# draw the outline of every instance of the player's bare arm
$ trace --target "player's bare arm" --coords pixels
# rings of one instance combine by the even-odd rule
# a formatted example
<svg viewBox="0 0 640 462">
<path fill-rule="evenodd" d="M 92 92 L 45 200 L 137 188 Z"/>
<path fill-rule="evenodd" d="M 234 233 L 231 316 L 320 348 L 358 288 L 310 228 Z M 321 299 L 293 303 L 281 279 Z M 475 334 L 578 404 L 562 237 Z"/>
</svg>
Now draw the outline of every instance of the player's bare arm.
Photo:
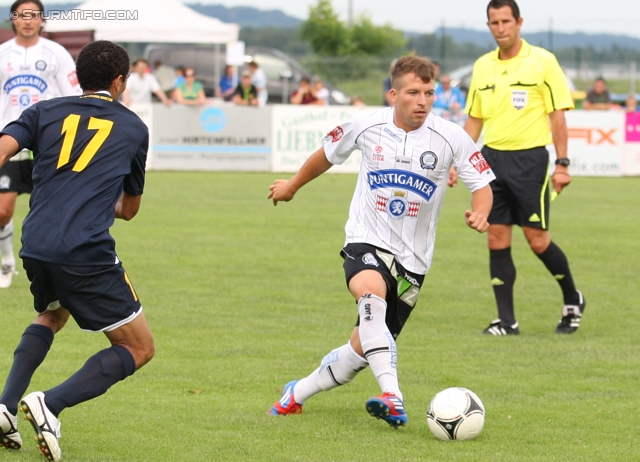
<svg viewBox="0 0 640 462">
<path fill-rule="evenodd" d="M 485 232 L 490 228 L 487 219 L 492 208 L 493 196 L 490 186 L 488 185 L 477 190 L 472 193 L 472 210 L 467 210 L 465 213 L 465 223 L 471 228 L 481 233 Z"/>
<path fill-rule="evenodd" d="M 273 199 L 274 207 L 280 201 L 289 202 L 301 187 L 313 180 L 325 172 L 333 165 L 327 160 L 323 146 L 311 155 L 296 174 L 289 180 L 278 179 L 270 187 L 270 192 L 267 199 Z"/>
<path fill-rule="evenodd" d="M 564 110 L 557 110 L 549 114 L 551 122 L 551 127 L 553 143 L 556 151 L 556 156 L 558 159 L 567 158 L 568 152 L 568 132 Z M 551 178 L 553 188 L 556 193 L 561 193 L 564 188 L 570 184 L 571 180 L 568 167 L 561 165 L 556 165 L 554 172 Z"/>
<path fill-rule="evenodd" d="M 18 152 L 19 148 L 18 142 L 12 136 L 6 135 L 0 136 L 0 167 L 4 165 L 6 162 Z"/>
<path fill-rule="evenodd" d="M 124 220 L 128 221 L 134 218 L 137 214 L 139 210 L 141 201 L 141 195 L 135 196 L 129 194 L 124 191 L 116 204 L 115 211 L 116 218 L 124 219 Z"/>
</svg>

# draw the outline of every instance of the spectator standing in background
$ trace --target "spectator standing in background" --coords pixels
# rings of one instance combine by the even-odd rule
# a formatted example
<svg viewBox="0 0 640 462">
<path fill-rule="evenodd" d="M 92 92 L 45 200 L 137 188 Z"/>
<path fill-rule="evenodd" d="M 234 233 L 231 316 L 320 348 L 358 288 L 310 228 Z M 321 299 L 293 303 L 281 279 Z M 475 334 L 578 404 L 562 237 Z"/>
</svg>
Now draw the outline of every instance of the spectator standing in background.
<svg viewBox="0 0 640 462">
<path fill-rule="evenodd" d="M 167 97 L 170 98 L 173 91 L 175 87 L 175 69 L 162 63 L 161 59 L 154 62 L 154 70 L 153 74 L 160 86 L 160 87 Z"/>
<path fill-rule="evenodd" d="M 134 64 L 134 72 L 129 77 L 126 89 L 122 96 L 124 105 L 129 106 L 134 103 L 152 103 L 152 94 L 154 94 L 159 98 L 161 102 L 170 107 L 172 102 L 164 93 L 155 77 L 148 72 L 149 67 L 147 61 L 143 59 L 138 59 Z"/>
<path fill-rule="evenodd" d="M 173 94 L 173 98 L 177 103 L 187 105 L 203 105 L 207 102 L 202 83 L 194 79 L 196 76 L 194 68 L 186 66 L 184 76 L 186 81 L 176 87 Z"/>
<path fill-rule="evenodd" d="M 220 80 L 217 95 L 225 101 L 231 101 L 235 92 L 236 88 L 238 84 L 238 80 L 235 71 L 235 67 L 230 65 L 226 65 L 224 73 Z"/>
<path fill-rule="evenodd" d="M 444 74 L 441 79 L 439 84 L 436 88 L 435 93 L 436 99 L 433 108 L 440 108 L 449 111 L 458 111 L 464 108 L 466 101 L 462 92 L 459 88 L 451 86 L 451 78 L 449 74 Z"/>
<path fill-rule="evenodd" d="M 383 106 L 391 106 L 391 97 L 389 93 L 392 87 L 391 81 L 391 77 L 389 74 L 386 79 L 383 82 Z M 397 61 L 397 59 L 391 62 L 390 69 L 393 69 Z"/>
<path fill-rule="evenodd" d="M 588 91 L 585 99 L 583 102 L 583 109 L 588 110 L 608 110 L 612 108 L 610 94 L 605 81 L 602 77 L 596 79 L 593 87 Z"/>
<path fill-rule="evenodd" d="M 268 98 L 267 85 L 267 81 L 266 76 L 263 70 L 259 68 L 258 62 L 253 61 L 249 63 L 249 67 L 251 72 L 251 82 L 255 87 L 258 92 L 258 96 L 259 106 L 262 107 L 266 105 Z"/>
<path fill-rule="evenodd" d="M 58 44 L 40 36 L 44 22 L 43 16 L 44 8 L 39 0 L 28 1 L 18 0 L 11 7 L 11 25 L 15 34 L 14 38 L 0 45 L 0 80 L 4 89 L 0 95 L 0 128 L 19 117 L 22 111 L 39 101 L 62 96 L 79 95 L 82 91 L 77 81 L 74 61 L 68 51 Z M 18 195 L 24 193 L 30 194 L 33 189 L 32 173 L 33 167 L 33 156 L 31 151 L 23 150 L 0 169 L 0 254 L 2 258 L 0 273 L 0 288 L 10 288 L 15 270 L 15 258 L 13 252 L 13 216 Z"/>
<path fill-rule="evenodd" d="M 632 113 L 637 111 L 637 101 L 635 97 L 635 95 L 631 94 L 626 98 L 625 105 L 625 111 L 628 113 Z"/>
<path fill-rule="evenodd" d="M 237 105 L 254 106 L 259 106 L 258 95 L 257 89 L 251 82 L 251 71 L 243 71 L 240 82 L 236 88 L 235 92 L 232 98 L 233 103 Z"/>
<path fill-rule="evenodd" d="M 324 105 L 323 101 L 318 99 L 315 95 L 309 79 L 308 77 L 303 77 L 300 81 L 299 87 L 293 92 L 290 98 L 290 103 L 296 105 Z"/>
<path fill-rule="evenodd" d="M 351 99 L 350 104 L 353 106 L 363 107 L 367 105 L 366 104 L 360 95 L 353 95 Z"/>
<path fill-rule="evenodd" d="M 175 75 L 174 88 L 176 87 L 185 81 L 184 74 L 184 70 L 185 70 L 184 66 L 179 66 L 175 71 Z"/>
<path fill-rule="evenodd" d="M 325 105 L 330 105 L 330 93 L 328 89 L 324 86 L 324 82 L 320 79 L 316 79 L 313 83 L 313 91 L 316 98 L 321 101 Z"/>
</svg>

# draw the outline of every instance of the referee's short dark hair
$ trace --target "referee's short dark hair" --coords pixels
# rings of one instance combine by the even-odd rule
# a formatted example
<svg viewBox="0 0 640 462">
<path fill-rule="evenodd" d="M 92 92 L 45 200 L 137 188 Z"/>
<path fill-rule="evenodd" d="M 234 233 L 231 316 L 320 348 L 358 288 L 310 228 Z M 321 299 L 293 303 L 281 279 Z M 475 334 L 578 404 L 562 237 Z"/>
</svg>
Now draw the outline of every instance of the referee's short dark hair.
<svg viewBox="0 0 640 462">
<path fill-rule="evenodd" d="M 489 19 L 489 9 L 499 9 L 507 6 L 511 8 L 513 16 L 517 22 L 520 17 L 520 11 L 518 6 L 515 0 L 490 0 L 490 1 L 487 7 L 487 19 Z"/>
<path fill-rule="evenodd" d="M 126 79 L 129 74 L 130 62 L 128 54 L 124 48 L 112 42 L 103 40 L 90 43 L 83 48 L 78 56 L 76 64 L 76 71 L 78 80 L 81 87 L 84 91 L 92 91 L 107 90 L 115 79 L 121 75 Z"/>
<path fill-rule="evenodd" d="M 405 74 L 413 73 L 425 83 L 435 80 L 436 75 L 435 74 L 436 70 L 434 64 L 425 58 L 413 55 L 409 55 L 398 59 L 391 69 L 391 79 L 392 87 L 398 90 L 399 81 Z"/>
</svg>

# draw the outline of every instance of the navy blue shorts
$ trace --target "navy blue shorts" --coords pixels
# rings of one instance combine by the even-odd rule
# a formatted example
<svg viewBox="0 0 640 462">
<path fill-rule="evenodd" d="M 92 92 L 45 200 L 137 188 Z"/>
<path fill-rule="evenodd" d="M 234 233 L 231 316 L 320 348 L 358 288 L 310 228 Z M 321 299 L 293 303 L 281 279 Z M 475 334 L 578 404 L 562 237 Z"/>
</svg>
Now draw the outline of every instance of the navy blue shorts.
<svg viewBox="0 0 640 462">
<path fill-rule="evenodd" d="M 489 164 L 496 177 L 490 184 L 493 194 L 493 205 L 488 220 L 490 224 L 513 224 L 545 230 L 549 229 L 549 155 L 546 147 L 539 147 L 525 150 L 513 151 L 499 151 L 485 146 L 481 149 L 483 155 Z"/>
<path fill-rule="evenodd" d="M 424 280 L 424 275 L 419 275 L 405 270 L 392 254 L 387 251 L 371 245 L 362 243 L 349 243 L 342 249 L 341 255 L 344 259 L 344 267 L 347 285 L 354 276 L 364 270 L 373 270 L 381 274 L 387 286 L 387 293 L 385 299 L 387 306 L 385 322 L 394 339 L 398 337 L 416 304 L 419 293 Z M 360 321 L 359 317 L 355 325 L 359 325 Z"/>
<path fill-rule="evenodd" d="M 32 178 L 33 165 L 33 160 L 23 160 L 19 161 L 10 161 L 0 168 L 0 193 L 7 192 L 16 192 L 19 194 L 32 192 L 34 184 Z"/>
<path fill-rule="evenodd" d="M 139 299 L 121 263 L 107 266 L 65 266 L 23 257 L 23 266 L 31 283 L 30 289 L 34 297 L 34 309 L 41 314 L 48 310 L 55 310 L 61 306 L 68 310 L 81 329 L 94 332 L 111 331 L 133 320 L 142 310 Z"/>
</svg>

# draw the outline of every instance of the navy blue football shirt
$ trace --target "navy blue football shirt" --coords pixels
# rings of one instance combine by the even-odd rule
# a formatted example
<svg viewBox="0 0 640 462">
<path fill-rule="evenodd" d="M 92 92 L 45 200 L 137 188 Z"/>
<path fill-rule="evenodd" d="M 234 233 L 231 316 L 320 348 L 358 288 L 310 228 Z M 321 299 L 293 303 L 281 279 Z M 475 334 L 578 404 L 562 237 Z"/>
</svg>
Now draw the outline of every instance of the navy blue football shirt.
<svg viewBox="0 0 640 462">
<path fill-rule="evenodd" d="M 21 256 L 58 264 L 74 266 L 89 266 L 108 265 L 116 263 L 115 241 L 108 232 L 115 219 L 115 206 L 123 191 L 136 197 L 143 193 L 147 150 L 149 140 L 148 129 L 138 116 L 105 93 L 87 95 L 57 98 L 40 102 L 24 111 L 18 119 L 8 124 L 0 133 L 9 135 L 16 139 L 21 149 L 25 148 L 34 151 L 33 190 L 30 199 L 30 210 L 23 224 Z"/>
</svg>

